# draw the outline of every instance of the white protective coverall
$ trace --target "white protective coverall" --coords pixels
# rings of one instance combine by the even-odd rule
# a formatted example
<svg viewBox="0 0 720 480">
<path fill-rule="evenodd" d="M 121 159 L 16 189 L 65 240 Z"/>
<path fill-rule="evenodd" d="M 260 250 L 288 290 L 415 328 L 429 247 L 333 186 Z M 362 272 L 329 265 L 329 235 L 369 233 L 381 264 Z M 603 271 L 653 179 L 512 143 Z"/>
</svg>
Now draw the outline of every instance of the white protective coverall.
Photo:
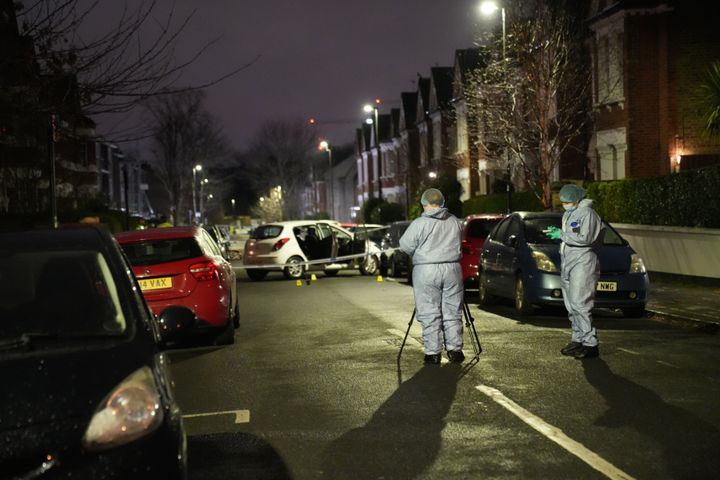
<svg viewBox="0 0 720 480">
<path fill-rule="evenodd" d="M 399 241 L 400 249 L 412 257 L 413 267 L 412 277 L 417 319 L 423 327 L 423 339 L 425 355 L 433 355 L 441 353 L 444 345 L 447 351 L 461 351 L 463 344 L 462 305 L 464 294 L 462 272 L 460 264 L 462 227 L 461 222 L 445 208 L 438 208 L 426 212 L 412 222 Z"/>
<path fill-rule="evenodd" d="M 562 217 L 561 252 L 561 287 L 565 306 L 567 310 L 572 329 L 572 341 L 591 347 L 598 345 L 595 328 L 593 328 L 591 311 L 594 306 L 596 287 L 600 274 L 600 267 L 597 253 L 602 241 L 602 222 L 598 214 L 594 211 L 592 199 L 582 199 L 577 207 L 566 211 Z"/>
</svg>

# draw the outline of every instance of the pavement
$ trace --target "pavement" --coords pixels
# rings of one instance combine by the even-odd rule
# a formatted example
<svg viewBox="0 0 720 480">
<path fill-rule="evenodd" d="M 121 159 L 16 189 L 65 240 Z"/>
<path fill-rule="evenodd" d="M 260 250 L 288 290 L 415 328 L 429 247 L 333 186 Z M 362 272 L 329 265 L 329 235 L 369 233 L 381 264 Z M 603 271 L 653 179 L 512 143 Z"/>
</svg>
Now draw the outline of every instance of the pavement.
<svg viewBox="0 0 720 480">
<path fill-rule="evenodd" d="M 648 316 L 653 319 L 714 332 L 720 329 L 720 278 L 693 277 L 651 272 L 649 272 L 650 286 L 649 299 L 647 305 Z"/>
</svg>

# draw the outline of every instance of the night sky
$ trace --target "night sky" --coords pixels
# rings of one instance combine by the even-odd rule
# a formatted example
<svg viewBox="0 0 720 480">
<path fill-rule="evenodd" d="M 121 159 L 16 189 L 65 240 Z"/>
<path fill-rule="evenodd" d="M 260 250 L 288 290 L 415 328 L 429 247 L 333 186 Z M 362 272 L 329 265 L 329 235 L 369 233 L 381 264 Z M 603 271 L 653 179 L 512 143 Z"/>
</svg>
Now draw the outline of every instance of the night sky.
<svg viewBox="0 0 720 480">
<path fill-rule="evenodd" d="M 253 135 L 257 126 L 267 119 L 281 117 L 317 118 L 319 134 L 335 144 L 352 141 L 354 130 L 363 121 L 362 105 L 379 96 L 385 103 L 382 114 L 399 105 L 400 91 L 414 91 L 417 72 L 427 77 L 431 66 L 452 66 L 454 49 L 471 47 L 481 29 L 491 28 L 500 18 L 484 19 L 477 12 L 478 0 L 206 0 L 179 0 L 174 3 L 178 17 L 197 10 L 177 45 L 176 56 L 181 60 L 191 55 L 198 47 L 221 34 L 220 41 L 189 68 L 178 83 L 193 84 L 206 82 L 258 57 L 250 68 L 208 89 L 208 109 L 218 117 L 233 148 L 242 149 Z M 102 121 L 100 126 L 110 138 L 120 117 Z M 173 1 L 161 0 L 155 15 L 161 19 Z M 103 8 L 103 15 L 112 15 L 113 11 Z"/>
</svg>

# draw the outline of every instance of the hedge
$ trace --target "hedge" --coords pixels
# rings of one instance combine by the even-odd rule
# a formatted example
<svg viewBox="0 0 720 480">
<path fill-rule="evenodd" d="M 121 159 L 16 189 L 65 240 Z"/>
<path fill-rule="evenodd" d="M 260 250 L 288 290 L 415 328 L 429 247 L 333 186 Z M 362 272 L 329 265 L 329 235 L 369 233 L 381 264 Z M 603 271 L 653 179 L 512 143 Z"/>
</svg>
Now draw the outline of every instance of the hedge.
<svg viewBox="0 0 720 480">
<path fill-rule="evenodd" d="M 656 177 L 594 182 L 587 185 L 587 197 L 593 199 L 595 208 L 607 221 L 618 223 L 715 228 L 720 228 L 720 166 L 714 166 Z"/>
<path fill-rule="evenodd" d="M 507 193 L 493 194 L 474 197 L 463 202 L 462 209 L 463 217 L 471 214 L 492 213 L 505 213 L 507 210 Z M 511 198 L 511 207 L 512 211 L 542 211 L 544 210 L 540 201 L 530 192 L 514 192 Z"/>
</svg>

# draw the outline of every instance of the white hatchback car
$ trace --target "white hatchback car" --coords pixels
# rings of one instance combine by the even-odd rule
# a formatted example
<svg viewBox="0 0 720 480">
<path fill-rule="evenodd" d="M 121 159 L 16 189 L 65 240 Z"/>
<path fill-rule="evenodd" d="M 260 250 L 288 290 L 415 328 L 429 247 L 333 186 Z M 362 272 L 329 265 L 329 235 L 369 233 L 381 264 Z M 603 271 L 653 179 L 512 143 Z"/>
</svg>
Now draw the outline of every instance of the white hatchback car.
<svg viewBox="0 0 720 480">
<path fill-rule="evenodd" d="M 282 271 L 288 279 L 301 279 L 307 270 L 323 270 L 327 276 L 336 275 L 339 270 L 359 268 L 364 275 L 373 275 L 378 272 L 380 250 L 374 242 L 370 241 L 363 235 L 356 235 L 331 221 L 304 220 L 276 222 L 260 225 L 253 230 L 245 245 L 243 256 L 243 264 L 249 267 L 260 266 L 268 268 L 249 268 L 245 271 L 251 280 L 263 280 L 270 271 Z"/>
</svg>

